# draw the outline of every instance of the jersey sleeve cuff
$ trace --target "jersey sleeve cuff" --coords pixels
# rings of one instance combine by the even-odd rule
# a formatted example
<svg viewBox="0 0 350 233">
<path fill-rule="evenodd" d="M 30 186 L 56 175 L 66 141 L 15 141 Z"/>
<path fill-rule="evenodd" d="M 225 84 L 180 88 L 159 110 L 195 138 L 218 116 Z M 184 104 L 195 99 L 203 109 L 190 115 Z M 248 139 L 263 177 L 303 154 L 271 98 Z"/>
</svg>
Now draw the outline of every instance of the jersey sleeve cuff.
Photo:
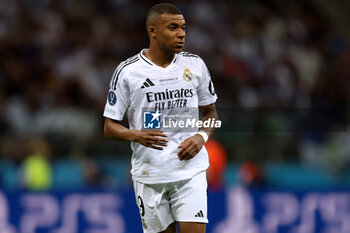
<svg viewBox="0 0 350 233">
<path fill-rule="evenodd" d="M 123 116 L 121 116 L 111 113 L 108 112 L 108 110 L 105 110 L 103 116 L 114 120 L 121 121 L 123 120 Z"/>
</svg>

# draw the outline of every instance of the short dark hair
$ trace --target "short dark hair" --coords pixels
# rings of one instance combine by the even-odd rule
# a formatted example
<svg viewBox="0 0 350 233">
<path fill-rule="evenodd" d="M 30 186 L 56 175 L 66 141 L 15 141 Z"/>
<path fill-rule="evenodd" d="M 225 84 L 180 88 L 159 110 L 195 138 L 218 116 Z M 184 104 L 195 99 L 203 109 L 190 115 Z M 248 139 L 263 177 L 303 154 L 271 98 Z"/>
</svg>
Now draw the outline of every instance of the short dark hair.
<svg viewBox="0 0 350 233">
<path fill-rule="evenodd" d="M 182 13 L 179 8 L 178 9 L 175 5 L 168 3 L 159 3 L 150 8 L 147 14 L 146 19 L 146 27 L 147 27 L 154 24 L 154 19 L 160 16 L 165 13 L 168 14 L 182 15 Z"/>
</svg>

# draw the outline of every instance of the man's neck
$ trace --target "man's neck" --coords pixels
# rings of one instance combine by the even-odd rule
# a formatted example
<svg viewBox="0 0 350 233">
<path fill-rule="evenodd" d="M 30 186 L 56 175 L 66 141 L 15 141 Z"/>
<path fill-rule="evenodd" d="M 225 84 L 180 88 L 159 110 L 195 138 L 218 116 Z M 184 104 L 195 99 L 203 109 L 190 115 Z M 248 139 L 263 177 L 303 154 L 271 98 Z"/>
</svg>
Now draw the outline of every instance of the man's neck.
<svg viewBox="0 0 350 233">
<path fill-rule="evenodd" d="M 154 49 L 151 45 L 150 48 L 143 54 L 155 64 L 159 66 L 164 68 L 168 66 L 172 61 L 174 57 L 174 54 L 172 53 L 166 53 L 163 51 L 159 49 Z"/>
</svg>

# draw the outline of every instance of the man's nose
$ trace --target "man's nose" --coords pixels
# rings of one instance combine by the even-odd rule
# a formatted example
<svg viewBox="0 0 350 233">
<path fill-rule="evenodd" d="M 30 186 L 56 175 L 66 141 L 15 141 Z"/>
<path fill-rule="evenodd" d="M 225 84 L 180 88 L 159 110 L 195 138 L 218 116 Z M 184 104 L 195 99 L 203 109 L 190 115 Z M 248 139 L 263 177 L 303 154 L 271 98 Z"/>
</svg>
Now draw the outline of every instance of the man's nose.
<svg viewBox="0 0 350 233">
<path fill-rule="evenodd" d="M 177 32 L 177 37 L 182 38 L 182 39 L 185 38 L 186 35 L 184 30 L 180 29 L 182 30 L 179 30 L 178 34 Z"/>
</svg>

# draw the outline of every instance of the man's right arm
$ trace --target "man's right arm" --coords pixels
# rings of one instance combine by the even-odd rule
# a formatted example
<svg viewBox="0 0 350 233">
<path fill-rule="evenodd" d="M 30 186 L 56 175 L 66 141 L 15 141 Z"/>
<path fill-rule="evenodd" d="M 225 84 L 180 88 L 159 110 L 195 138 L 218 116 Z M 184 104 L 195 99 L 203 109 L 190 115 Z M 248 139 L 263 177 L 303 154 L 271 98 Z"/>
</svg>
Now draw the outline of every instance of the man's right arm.
<svg viewBox="0 0 350 233">
<path fill-rule="evenodd" d="M 120 122 L 106 117 L 104 125 L 104 134 L 106 138 L 114 140 L 123 141 L 137 142 L 143 145 L 154 149 L 161 150 L 167 145 L 168 140 L 165 138 L 168 136 L 159 130 L 132 130 L 127 128 L 120 124 Z"/>
</svg>

